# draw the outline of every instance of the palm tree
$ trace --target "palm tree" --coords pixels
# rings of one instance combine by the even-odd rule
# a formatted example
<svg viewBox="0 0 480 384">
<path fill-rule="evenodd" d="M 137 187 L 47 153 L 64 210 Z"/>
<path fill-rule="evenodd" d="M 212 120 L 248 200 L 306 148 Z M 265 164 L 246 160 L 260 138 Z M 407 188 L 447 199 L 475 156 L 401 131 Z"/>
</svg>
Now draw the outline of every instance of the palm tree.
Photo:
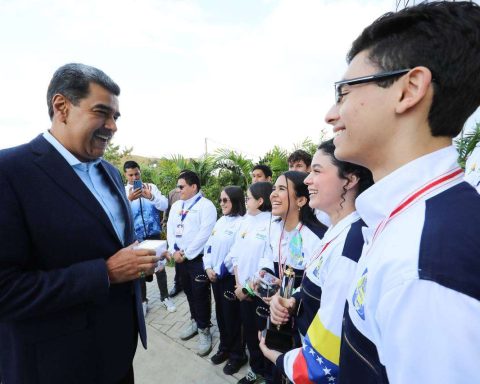
<svg viewBox="0 0 480 384">
<path fill-rule="evenodd" d="M 190 159 L 190 166 L 189 168 L 193 171 L 199 176 L 201 185 L 207 185 L 212 174 L 215 168 L 214 159 L 209 155 L 204 155 L 198 159 Z"/>
<path fill-rule="evenodd" d="M 219 171 L 218 177 L 224 181 L 222 182 L 232 185 L 236 185 L 241 187 L 245 190 L 250 182 L 250 174 L 253 167 L 253 161 L 236 152 L 228 149 L 218 149 L 213 156 L 215 165 L 215 169 Z M 228 182 L 224 179 L 227 178 Z"/>
<path fill-rule="evenodd" d="M 475 128 L 472 132 L 465 134 L 463 130 L 460 138 L 454 140 L 459 154 L 458 162 L 461 167 L 465 170 L 465 164 L 469 156 L 473 151 L 477 145 L 480 141 L 480 123 L 477 123 Z"/>
<path fill-rule="evenodd" d="M 264 157 L 258 162 L 261 164 L 265 164 L 269 166 L 272 170 L 273 175 L 272 179 L 275 180 L 282 173 L 288 170 L 288 160 L 287 162 L 288 155 L 286 150 L 278 146 L 274 146 L 270 151 L 266 153 Z"/>
</svg>

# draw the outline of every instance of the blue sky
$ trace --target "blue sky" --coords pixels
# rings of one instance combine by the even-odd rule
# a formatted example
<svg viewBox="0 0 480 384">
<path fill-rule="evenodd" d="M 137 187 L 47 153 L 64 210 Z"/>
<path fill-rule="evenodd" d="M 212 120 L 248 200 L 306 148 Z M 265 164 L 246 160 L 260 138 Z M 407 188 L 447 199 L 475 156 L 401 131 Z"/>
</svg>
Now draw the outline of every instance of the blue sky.
<svg viewBox="0 0 480 384">
<path fill-rule="evenodd" d="M 341 77 L 346 68 L 345 55 L 351 42 L 363 28 L 381 14 L 395 9 L 396 0 L 205 0 L 201 1 L 177 0 L 102 0 L 0 0 L 0 30 L 2 53 L 0 64 L 2 82 L 0 124 L 3 133 L 0 148 L 19 144 L 29 140 L 49 128 L 45 97 L 48 82 L 56 68 L 68 62 L 80 62 L 100 67 L 121 86 L 120 107 L 122 115 L 114 143 L 123 146 L 133 146 L 136 154 L 159 157 L 179 154 L 196 157 L 203 152 L 206 137 L 209 151 L 221 146 L 236 149 L 251 157 L 260 156 L 275 145 L 290 149 L 308 137 L 317 142 L 322 129 L 329 129 L 322 119 L 333 101 L 333 82 Z"/>
</svg>

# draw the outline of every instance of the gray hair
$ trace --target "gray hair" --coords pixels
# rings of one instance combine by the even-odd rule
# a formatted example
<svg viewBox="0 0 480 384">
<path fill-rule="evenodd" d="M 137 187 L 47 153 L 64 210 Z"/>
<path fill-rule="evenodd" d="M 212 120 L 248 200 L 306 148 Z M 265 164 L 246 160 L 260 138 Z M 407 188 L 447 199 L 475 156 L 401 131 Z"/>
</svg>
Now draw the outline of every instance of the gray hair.
<svg viewBox="0 0 480 384">
<path fill-rule="evenodd" d="M 47 94 L 47 99 L 48 111 L 51 121 L 54 115 L 52 101 L 54 94 L 61 94 L 65 97 L 76 106 L 84 98 L 88 96 L 90 83 L 98 84 L 116 96 L 120 95 L 120 88 L 111 78 L 102 71 L 94 67 L 78 63 L 70 63 L 58 68 L 55 72 L 48 87 Z"/>
</svg>

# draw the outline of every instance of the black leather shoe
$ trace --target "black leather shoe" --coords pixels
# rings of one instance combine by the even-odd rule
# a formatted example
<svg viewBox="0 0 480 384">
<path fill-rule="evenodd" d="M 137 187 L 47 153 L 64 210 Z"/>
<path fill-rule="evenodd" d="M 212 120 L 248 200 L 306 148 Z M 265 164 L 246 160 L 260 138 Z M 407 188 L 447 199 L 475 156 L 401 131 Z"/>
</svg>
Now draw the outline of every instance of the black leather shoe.
<svg viewBox="0 0 480 384">
<path fill-rule="evenodd" d="M 175 284 L 169 292 L 169 296 L 172 297 L 176 296 L 178 294 L 182 291 L 184 290 L 182 288 L 178 288 Z"/>
<path fill-rule="evenodd" d="M 227 353 L 223 351 L 217 351 L 217 353 L 211 357 L 211 360 L 214 365 L 217 365 L 222 363 L 228 359 L 228 353 Z"/>
<path fill-rule="evenodd" d="M 246 356 L 245 357 L 241 359 L 229 360 L 228 361 L 226 365 L 224 366 L 223 371 L 226 375 L 232 375 L 238 372 L 241 367 L 246 364 L 248 360 Z"/>
</svg>

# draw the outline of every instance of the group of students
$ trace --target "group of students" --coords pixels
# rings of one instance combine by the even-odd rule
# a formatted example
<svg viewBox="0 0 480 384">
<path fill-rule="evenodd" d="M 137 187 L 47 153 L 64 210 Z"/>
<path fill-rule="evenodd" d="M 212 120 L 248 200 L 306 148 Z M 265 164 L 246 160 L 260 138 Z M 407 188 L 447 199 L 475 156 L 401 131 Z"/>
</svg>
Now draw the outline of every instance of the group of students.
<svg viewBox="0 0 480 384">
<path fill-rule="evenodd" d="M 480 7 L 472 2 L 443 2 L 421 3 L 380 17 L 355 40 L 347 57 L 349 65 L 344 79 L 335 83 L 336 102 L 326 115 L 326 122 L 332 125 L 336 138 L 321 144 L 314 156 L 310 174 L 291 170 L 279 176 L 274 185 L 265 180 L 253 184 L 247 189 L 245 218 L 241 218 L 243 193 L 236 187 L 225 187 L 220 198 L 223 213 L 207 243 L 204 264 L 209 279 L 213 282 L 221 340 L 219 349 L 212 359 L 215 364 L 230 359 L 225 367 L 236 368 L 245 361 L 243 342 L 248 346 L 251 370 L 239 383 L 287 382 L 300 383 L 454 383 L 479 381 L 477 365 L 480 359 L 478 319 L 480 315 L 479 255 L 480 195 L 464 179 L 451 141 L 461 130 L 466 120 L 480 104 L 480 51 L 478 47 Z M 296 291 L 290 299 L 276 296 L 263 300 L 252 294 L 251 275 L 270 272 L 280 279 L 288 266 L 294 270 Z M 295 348 L 283 353 L 268 347 L 263 333 L 266 313 L 272 324 L 289 324 L 297 335 Z M 325 212 L 330 222 L 327 231 L 313 214 L 312 208 Z"/>
<path fill-rule="evenodd" d="M 219 200 L 223 215 L 218 221 L 205 247 L 204 266 L 213 287 L 220 338 L 219 350 L 212 358 L 212 363 L 219 364 L 228 359 L 224 369 L 225 374 L 233 374 L 246 362 L 245 343 L 249 353 L 250 370 L 240 383 L 282 382 L 282 377 L 298 382 L 299 377 L 309 373 L 294 368 L 300 350 L 292 350 L 285 354 L 269 349 L 258 333 L 266 328 L 266 317 L 270 316 L 273 324 L 290 323 L 297 347 L 310 344 L 309 329 L 317 333 L 321 328 L 335 337 L 336 341 L 315 350 L 325 361 L 324 366 L 332 370 L 328 377 L 336 377 L 339 360 L 329 357 L 339 353 L 339 342 L 344 304 L 341 298 L 346 296 L 346 292 L 362 248 L 363 241 L 361 231 L 363 224 L 355 210 L 355 198 L 373 183 L 372 175 L 366 168 L 335 159 L 333 139 L 321 143 L 313 158 L 304 152 L 296 151 L 289 159 L 290 169 L 311 169 L 310 173 L 292 170 L 282 173 L 272 185 L 269 181 L 259 181 L 250 185 L 245 195 L 240 187 L 230 186 L 223 189 Z M 252 293 L 252 277 L 266 271 L 280 279 L 288 268 L 293 269 L 295 294 L 288 300 L 276 295 L 263 299 Z M 319 211 L 328 215 L 330 225 L 328 229 L 314 214 Z M 269 170 L 260 165 L 260 179 L 271 177 Z M 302 154 L 302 159 L 294 157 Z M 334 350 L 323 350 L 330 347 Z"/>
</svg>

